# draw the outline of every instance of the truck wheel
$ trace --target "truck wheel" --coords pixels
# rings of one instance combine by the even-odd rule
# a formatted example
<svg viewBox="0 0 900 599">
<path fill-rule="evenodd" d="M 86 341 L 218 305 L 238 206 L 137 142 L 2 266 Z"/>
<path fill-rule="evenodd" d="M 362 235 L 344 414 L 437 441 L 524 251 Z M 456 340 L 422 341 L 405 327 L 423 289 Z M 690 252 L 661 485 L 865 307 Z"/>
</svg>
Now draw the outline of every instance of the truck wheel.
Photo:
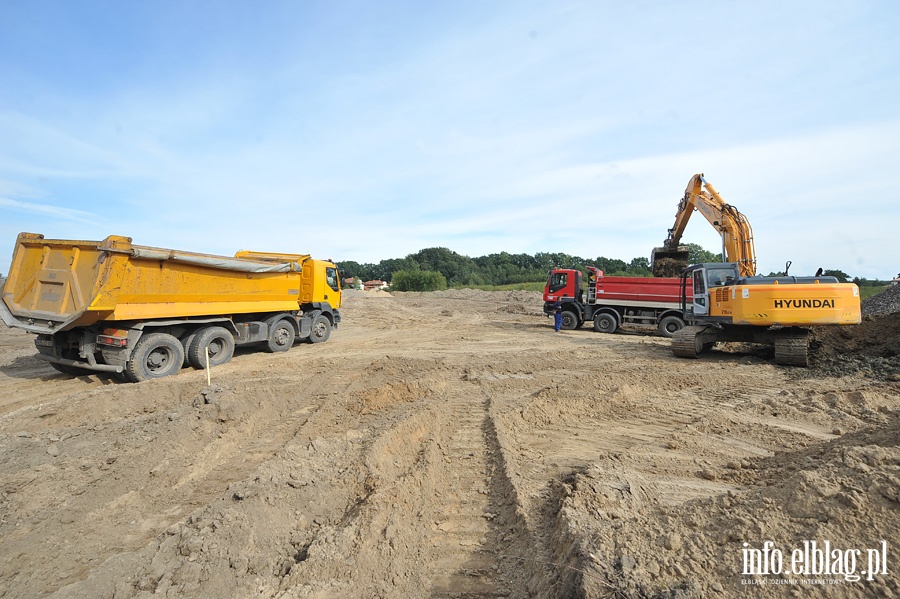
<svg viewBox="0 0 900 599">
<path fill-rule="evenodd" d="M 685 325 L 684 321 L 677 316 L 671 315 L 661 319 L 658 325 L 658 330 L 661 336 L 668 337 L 672 337 L 677 331 L 682 329 Z"/>
<path fill-rule="evenodd" d="M 209 350 L 209 364 L 211 368 L 229 362 L 234 353 L 235 343 L 232 333 L 223 327 L 211 326 L 199 331 L 190 346 L 188 356 L 189 364 L 197 369 L 206 369 L 206 350 Z"/>
<path fill-rule="evenodd" d="M 184 336 L 181 340 L 184 352 L 184 356 L 183 367 L 187 367 L 191 365 L 189 359 L 189 352 L 190 348 L 197 336 L 198 331 L 196 330 Z"/>
<path fill-rule="evenodd" d="M 155 378 L 159 378 L 175 374 L 181 369 L 184 359 L 184 351 L 181 341 L 172 335 L 164 333 L 150 333 L 141 337 L 126 364 L 125 371 L 127 378 L 132 382 L 139 382 Z"/>
<path fill-rule="evenodd" d="M 616 331 L 618 327 L 618 321 L 611 313 L 599 313 L 594 316 L 593 322 L 594 324 L 594 328 L 597 332 L 608 333 L 612 333 Z"/>
<path fill-rule="evenodd" d="M 576 314 L 570 310 L 566 310 L 562 312 L 562 320 L 561 329 L 566 330 L 573 330 L 579 327 L 579 323 L 578 318 Z"/>
<path fill-rule="evenodd" d="M 296 337 L 296 331 L 291 323 L 285 319 L 281 319 L 270 326 L 268 338 L 266 342 L 266 350 L 272 353 L 288 351 L 292 347 Z"/>
<path fill-rule="evenodd" d="M 325 316 L 320 314 L 315 317 L 313 321 L 309 338 L 311 343 L 319 343 L 327 341 L 331 332 L 331 321 Z"/>
</svg>

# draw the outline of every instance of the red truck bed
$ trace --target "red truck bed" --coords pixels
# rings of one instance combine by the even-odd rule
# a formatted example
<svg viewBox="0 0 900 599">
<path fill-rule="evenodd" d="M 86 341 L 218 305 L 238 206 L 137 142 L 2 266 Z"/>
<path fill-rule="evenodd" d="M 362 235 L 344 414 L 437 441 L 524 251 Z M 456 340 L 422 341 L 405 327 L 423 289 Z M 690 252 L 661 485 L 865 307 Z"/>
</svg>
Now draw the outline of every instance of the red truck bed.
<svg viewBox="0 0 900 599">
<path fill-rule="evenodd" d="M 599 277 L 596 282 L 596 300 L 592 299 L 590 289 L 588 295 L 588 303 L 593 303 L 661 307 L 679 307 L 681 300 L 681 280 L 677 278 L 629 277 L 614 276 L 612 277 Z M 692 296 L 692 285 L 688 282 L 687 296 Z"/>
</svg>

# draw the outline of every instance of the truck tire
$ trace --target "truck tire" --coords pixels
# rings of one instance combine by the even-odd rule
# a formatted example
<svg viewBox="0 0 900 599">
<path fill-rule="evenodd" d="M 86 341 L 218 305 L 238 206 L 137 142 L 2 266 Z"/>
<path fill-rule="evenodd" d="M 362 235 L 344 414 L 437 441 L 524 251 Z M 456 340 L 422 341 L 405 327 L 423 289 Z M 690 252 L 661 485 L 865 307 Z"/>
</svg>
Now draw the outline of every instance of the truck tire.
<svg viewBox="0 0 900 599">
<path fill-rule="evenodd" d="M 599 313 L 594 316 L 593 323 L 595 331 L 605 333 L 614 333 L 618 328 L 618 321 L 615 316 L 609 313 Z"/>
<path fill-rule="evenodd" d="M 672 314 L 661 319 L 658 325 L 658 330 L 661 336 L 671 338 L 677 331 L 682 329 L 685 325 L 684 321 L 679 317 Z"/>
<path fill-rule="evenodd" d="M 164 333 L 151 333 L 143 335 L 136 345 L 125 367 L 125 373 L 128 380 L 132 382 L 139 382 L 151 379 L 164 377 L 177 373 L 182 367 L 184 359 L 184 351 L 181 341 L 172 335 Z"/>
<path fill-rule="evenodd" d="M 570 310 L 564 310 L 562 313 L 562 320 L 561 329 L 566 330 L 573 330 L 579 327 L 579 321 L 578 317 L 576 313 Z"/>
<path fill-rule="evenodd" d="M 232 333 L 222 326 L 210 326 L 198 331 L 189 348 L 188 359 L 190 365 L 197 369 L 206 369 L 206 350 L 209 349 L 209 366 L 214 367 L 228 362 L 232 358 L 235 347 L 235 342 Z"/>
<path fill-rule="evenodd" d="M 330 320 L 325 316 L 319 313 L 313 320 L 309 337 L 309 341 L 312 343 L 321 343 L 327 341 L 330 335 L 332 327 Z"/>
<path fill-rule="evenodd" d="M 293 325 L 286 319 L 283 318 L 276 321 L 269 326 L 269 335 L 265 346 L 267 351 L 271 353 L 282 352 L 288 351 L 293 345 L 297 334 Z"/>
<path fill-rule="evenodd" d="M 191 346 L 196 338 L 198 331 L 195 330 L 182 337 L 181 340 L 184 352 L 184 356 L 183 367 L 187 367 L 191 365 L 189 359 L 189 351 Z"/>
</svg>

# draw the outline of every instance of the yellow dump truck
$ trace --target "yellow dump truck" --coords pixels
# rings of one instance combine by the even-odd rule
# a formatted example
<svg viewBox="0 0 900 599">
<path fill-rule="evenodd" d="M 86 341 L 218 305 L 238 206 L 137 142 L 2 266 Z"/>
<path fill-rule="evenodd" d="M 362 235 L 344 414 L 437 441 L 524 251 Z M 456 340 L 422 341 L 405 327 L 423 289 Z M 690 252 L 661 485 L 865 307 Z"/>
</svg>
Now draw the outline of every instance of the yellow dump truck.
<svg viewBox="0 0 900 599">
<path fill-rule="evenodd" d="M 231 359 L 236 345 L 258 344 L 270 352 L 288 351 L 297 339 L 317 343 L 326 341 L 340 322 L 341 289 L 336 265 L 304 255 L 242 251 L 228 257 L 133 245 L 130 237 L 110 236 L 101 241 L 44 239 L 40 234 L 22 233 L 18 237 L 9 274 L 2 288 L 0 316 L 7 325 L 35 333 L 38 356 L 63 373 L 77 375 L 92 371 L 119 373 L 122 378 L 134 382 L 171 375 L 188 365 L 198 368 L 223 364 Z"/>
</svg>

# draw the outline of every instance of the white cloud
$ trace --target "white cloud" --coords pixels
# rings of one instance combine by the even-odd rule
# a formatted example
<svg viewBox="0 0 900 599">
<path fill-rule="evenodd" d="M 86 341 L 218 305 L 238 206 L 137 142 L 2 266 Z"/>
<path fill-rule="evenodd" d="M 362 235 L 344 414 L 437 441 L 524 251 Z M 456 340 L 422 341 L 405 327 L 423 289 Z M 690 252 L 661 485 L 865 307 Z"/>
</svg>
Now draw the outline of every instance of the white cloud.
<svg viewBox="0 0 900 599">
<path fill-rule="evenodd" d="M 17 212 L 60 220 L 89 224 L 96 223 L 100 218 L 98 215 L 88 212 L 80 210 L 61 207 L 53 205 L 19 201 L 7 198 L 0 197 L 0 209 L 4 209 L 12 212 Z"/>
<path fill-rule="evenodd" d="M 13 91 L 0 98 L 0 190 L 0 195 L 23 206 L 0 205 L 6 226 L 64 237 L 126 234 L 140 243 L 228 254 L 239 248 L 302 251 L 361 261 L 376 261 L 439 245 L 470 255 L 502 251 L 555 251 L 626 259 L 646 255 L 662 241 L 690 175 L 701 170 L 754 224 L 761 270 L 781 268 L 786 257 L 805 270 L 821 265 L 871 277 L 892 275 L 898 268 L 882 249 L 892 242 L 900 177 L 891 161 L 898 153 L 897 78 L 885 70 L 886 59 L 865 60 L 864 43 L 880 42 L 879 56 L 896 55 L 897 43 L 889 27 L 864 21 L 866 9 L 836 4 L 709 5 L 693 2 L 649 5 L 569 2 L 395 9 L 392 19 L 364 18 L 340 7 L 313 11 L 287 6 L 274 29 L 256 32 L 267 52 L 216 36 L 200 54 L 175 58 L 170 48 L 141 48 L 140 56 L 159 50 L 172 62 L 129 72 L 97 73 L 103 92 L 47 80 L 42 93 L 54 101 L 31 102 Z M 719 243 L 713 229 L 701 220 L 690 224 L 685 238 L 713 250 Z M 11 250 L 13 239 L 0 239 L 0 257 Z M 155 24 L 163 31 L 168 18 L 161 12 Z M 179 24 L 181 34 L 192 31 L 192 22 Z M 57 205 L 73 212 L 34 209 Z M 709 24 L 698 39 L 696 23 Z"/>
</svg>

